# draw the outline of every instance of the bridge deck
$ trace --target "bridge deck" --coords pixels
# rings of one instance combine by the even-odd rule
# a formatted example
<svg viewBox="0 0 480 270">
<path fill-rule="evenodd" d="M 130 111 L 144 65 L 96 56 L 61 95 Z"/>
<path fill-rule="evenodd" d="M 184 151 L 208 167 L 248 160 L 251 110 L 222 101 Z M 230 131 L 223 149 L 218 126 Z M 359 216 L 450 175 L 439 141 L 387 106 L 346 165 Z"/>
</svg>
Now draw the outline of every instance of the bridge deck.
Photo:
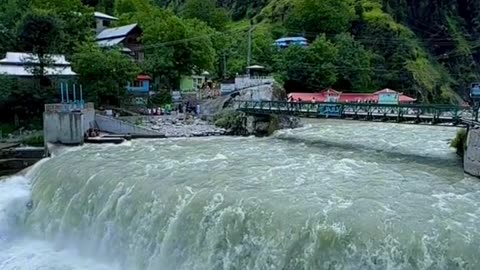
<svg viewBox="0 0 480 270">
<path fill-rule="evenodd" d="M 295 115 L 303 117 L 318 118 L 338 118 L 359 120 L 380 121 L 408 122 L 417 123 L 430 123 L 435 124 L 446 123 L 456 125 L 465 124 L 461 119 L 471 119 L 473 116 L 471 108 L 451 105 L 445 105 L 441 104 L 433 105 L 407 104 L 397 104 L 353 103 L 310 103 L 306 102 L 300 103 L 294 103 L 283 101 L 235 101 L 234 108 L 240 111 L 251 114 L 282 114 Z"/>
</svg>

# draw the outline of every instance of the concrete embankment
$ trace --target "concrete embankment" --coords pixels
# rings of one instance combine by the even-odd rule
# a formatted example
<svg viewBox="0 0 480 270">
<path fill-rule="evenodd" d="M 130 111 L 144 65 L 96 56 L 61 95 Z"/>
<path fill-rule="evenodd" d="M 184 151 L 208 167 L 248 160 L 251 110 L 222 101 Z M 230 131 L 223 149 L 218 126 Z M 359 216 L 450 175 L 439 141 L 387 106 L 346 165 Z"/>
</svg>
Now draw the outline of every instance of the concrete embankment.
<svg viewBox="0 0 480 270">
<path fill-rule="evenodd" d="M 480 129 L 471 127 L 468 131 L 467 138 L 466 147 L 463 160 L 465 172 L 474 176 L 480 177 Z"/>
<path fill-rule="evenodd" d="M 161 133 L 157 131 L 139 125 L 115 118 L 101 115 L 97 114 L 95 117 L 95 122 L 99 130 L 105 132 L 115 134 L 121 134 L 144 135 L 151 135 L 149 136 L 161 135 Z"/>
<path fill-rule="evenodd" d="M 70 104 L 45 104 L 45 111 L 43 115 L 44 143 L 59 143 L 67 145 L 83 145 L 84 135 L 87 130 L 93 126 L 95 119 L 95 111 L 92 103 L 87 103 L 82 108 L 76 109 L 69 109 Z"/>
</svg>

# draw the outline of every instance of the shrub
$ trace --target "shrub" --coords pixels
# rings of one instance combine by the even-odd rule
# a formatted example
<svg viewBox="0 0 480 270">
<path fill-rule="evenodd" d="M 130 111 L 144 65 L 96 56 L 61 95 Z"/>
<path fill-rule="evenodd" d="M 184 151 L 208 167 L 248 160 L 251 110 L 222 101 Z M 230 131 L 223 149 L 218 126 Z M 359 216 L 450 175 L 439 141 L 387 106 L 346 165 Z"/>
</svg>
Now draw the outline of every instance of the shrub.
<svg viewBox="0 0 480 270">
<path fill-rule="evenodd" d="M 467 133 L 466 129 L 462 129 L 458 131 L 456 137 L 453 139 L 451 143 L 451 147 L 455 148 L 458 155 L 462 157 L 463 158 L 464 153 L 467 148 Z"/>
<path fill-rule="evenodd" d="M 30 136 L 23 139 L 22 142 L 24 145 L 33 146 L 44 146 L 44 139 L 43 135 L 32 135 L 34 136 Z"/>
<path fill-rule="evenodd" d="M 244 122 L 245 118 L 243 113 L 234 111 L 225 111 L 216 115 L 214 118 L 214 124 L 219 127 L 229 130 L 235 135 L 243 135 L 244 133 Z"/>
</svg>

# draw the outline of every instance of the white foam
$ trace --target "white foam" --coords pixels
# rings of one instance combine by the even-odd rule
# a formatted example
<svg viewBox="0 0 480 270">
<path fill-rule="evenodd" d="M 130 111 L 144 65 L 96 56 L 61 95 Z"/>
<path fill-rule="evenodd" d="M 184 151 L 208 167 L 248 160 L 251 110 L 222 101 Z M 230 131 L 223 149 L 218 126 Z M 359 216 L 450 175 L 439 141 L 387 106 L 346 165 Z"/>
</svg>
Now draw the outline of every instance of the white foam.
<svg viewBox="0 0 480 270">
<path fill-rule="evenodd" d="M 25 176 L 16 176 L 0 179 L 0 270 L 28 270 L 37 269 L 60 270 L 115 270 L 120 269 L 116 266 L 108 265 L 91 259 L 82 257 L 72 250 L 60 249 L 56 248 L 52 243 L 40 240 L 37 240 L 25 235 L 19 235 L 19 230 L 17 222 L 28 210 L 27 205 L 30 200 L 30 180 Z"/>
</svg>

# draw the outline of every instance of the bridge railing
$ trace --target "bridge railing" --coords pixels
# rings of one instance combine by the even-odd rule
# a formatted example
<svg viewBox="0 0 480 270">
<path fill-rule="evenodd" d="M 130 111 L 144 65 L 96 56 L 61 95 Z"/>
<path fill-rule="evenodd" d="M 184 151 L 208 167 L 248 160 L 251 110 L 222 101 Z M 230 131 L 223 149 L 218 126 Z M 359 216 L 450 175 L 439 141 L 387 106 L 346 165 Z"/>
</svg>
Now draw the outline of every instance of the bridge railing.
<svg viewBox="0 0 480 270">
<path fill-rule="evenodd" d="M 430 104 L 426 105 L 420 104 L 388 104 L 366 103 L 341 103 L 329 102 L 321 103 L 303 102 L 271 101 L 257 101 L 246 100 L 233 102 L 236 109 L 256 113 L 302 114 L 319 117 L 325 116 L 328 117 L 356 117 L 360 116 L 368 118 L 382 117 L 397 118 L 399 122 L 402 119 L 423 119 L 435 121 L 459 122 L 462 118 L 471 115 L 471 109 L 468 107 L 457 106 L 445 104 Z"/>
</svg>

